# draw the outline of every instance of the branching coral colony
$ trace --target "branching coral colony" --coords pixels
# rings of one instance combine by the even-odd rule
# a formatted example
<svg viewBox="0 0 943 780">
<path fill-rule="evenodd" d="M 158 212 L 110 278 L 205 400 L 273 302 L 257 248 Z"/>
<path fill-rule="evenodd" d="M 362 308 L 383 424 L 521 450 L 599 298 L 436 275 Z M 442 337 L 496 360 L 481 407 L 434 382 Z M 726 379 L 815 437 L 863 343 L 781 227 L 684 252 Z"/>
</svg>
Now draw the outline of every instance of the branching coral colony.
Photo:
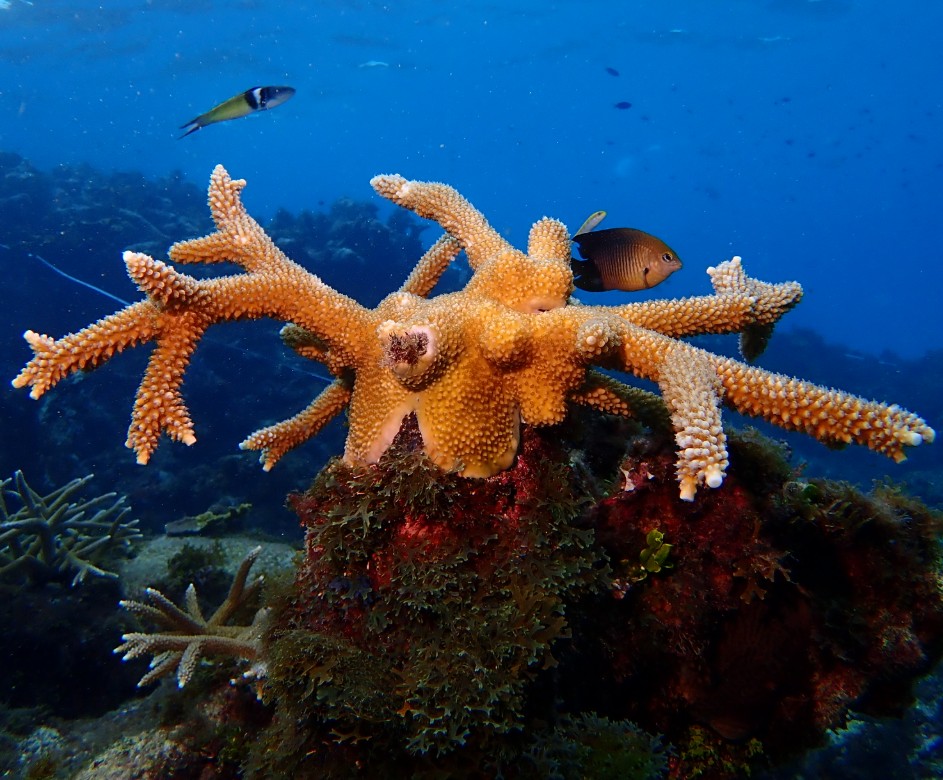
<svg viewBox="0 0 943 780">
<path fill-rule="evenodd" d="M 164 676 L 175 673 L 181 688 L 192 678 L 202 655 L 221 655 L 259 662 L 261 655 L 261 643 L 269 613 L 267 608 L 258 609 L 250 626 L 234 626 L 228 624 L 234 613 L 258 595 L 263 581 L 260 577 L 246 584 L 250 569 L 263 549 L 257 546 L 247 554 L 237 571 L 225 600 L 208 620 L 204 617 L 198 602 L 195 586 L 191 583 L 185 594 L 185 610 L 180 609 L 159 591 L 149 588 L 144 592 L 146 601 L 122 600 L 121 605 L 137 616 L 155 622 L 159 628 L 152 632 L 138 632 L 123 634 L 121 644 L 113 651 L 128 660 L 144 655 L 152 655 L 149 671 L 138 681 L 141 688 Z M 260 665 L 247 672 L 247 677 L 262 674 Z"/>
<path fill-rule="evenodd" d="M 268 469 L 287 451 L 316 434 L 335 415 L 349 405 L 349 430 L 344 457 L 347 462 L 375 462 L 389 446 L 407 414 L 416 414 L 425 452 L 439 467 L 473 477 L 488 477 L 510 466 L 518 449 L 521 422 L 540 426 L 561 422 L 569 402 L 624 416 L 653 409 L 652 396 L 614 381 L 593 369 L 599 365 L 656 381 L 670 414 L 678 447 L 677 475 L 682 499 L 692 500 L 698 485 L 720 486 L 728 461 L 720 404 L 832 443 L 856 442 L 901 461 L 906 447 L 934 440 L 934 431 L 922 419 L 902 409 L 765 371 L 701 350 L 678 339 L 698 334 L 739 332 L 744 353 L 757 351 L 779 318 L 802 298 L 799 283 L 767 284 L 746 276 L 737 257 L 708 270 L 715 295 L 614 306 L 587 306 L 571 303 L 570 236 L 563 223 L 544 217 L 531 228 L 527 254 L 512 248 L 458 192 L 444 184 L 409 181 L 395 175 L 375 177 L 371 184 L 379 194 L 439 224 L 449 233 L 427 252 L 403 286 L 371 310 L 344 296 L 286 257 L 245 210 L 239 196 L 245 184 L 218 166 L 210 178 L 209 203 L 218 232 L 172 246 L 169 259 L 182 263 L 234 261 L 245 273 L 200 281 L 144 254 L 125 252 L 127 271 L 147 298 L 58 341 L 28 330 L 24 336 L 36 354 L 12 383 L 16 388 L 30 385 L 35 399 L 73 371 L 97 366 L 127 347 L 154 340 L 156 346 L 136 396 L 127 443 L 146 464 L 162 433 L 190 445 L 196 439 L 179 387 L 195 346 L 208 327 L 222 321 L 270 317 L 288 322 L 282 337 L 303 356 L 322 362 L 336 378 L 302 413 L 250 436 L 241 447 L 259 450 Z M 465 250 L 474 274 L 461 292 L 426 298 L 459 249 Z"/>
<path fill-rule="evenodd" d="M 0 582 L 23 580 L 35 584 L 71 578 L 72 586 L 80 584 L 89 576 L 117 578 L 117 574 L 104 568 L 110 558 L 128 554 L 133 544 L 142 537 L 137 525 L 139 521 L 125 519 L 131 511 L 124 498 L 110 492 L 88 500 L 75 497 L 93 477 L 77 478 L 44 496 L 29 486 L 22 472 L 18 470 L 12 478 L 0 481 Z M 8 510 L 8 499 L 18 505 L 16 511 Z"/>
</svg>

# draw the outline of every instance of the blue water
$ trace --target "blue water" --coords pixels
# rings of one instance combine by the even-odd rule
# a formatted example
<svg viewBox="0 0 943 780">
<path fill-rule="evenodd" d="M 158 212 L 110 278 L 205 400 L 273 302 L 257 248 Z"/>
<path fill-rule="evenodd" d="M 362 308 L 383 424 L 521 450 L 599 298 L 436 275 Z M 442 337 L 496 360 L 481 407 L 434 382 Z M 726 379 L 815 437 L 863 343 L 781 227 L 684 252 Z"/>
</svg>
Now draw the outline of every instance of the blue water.
<svg viewBox="0 0 943 780">
<path fill-rule="evenodd" d="M 530 223 L 547 213 L 575 227 L 591 210 L 608 209 L 610 225 L 640 226 L 665 238 L 687 263 L 657 294 L 674 296 L 708 291 L 705 267 L 739 253 L 752 274 L 771 281 L 798 279 L 807 295 L 782 328 L 809 327 L 850 348 L 876 354 L 887 348 L 910 358 L 943 345 L 943 266 L 937 232 L 943 174 L 943 3 L 825 0 L 604 2 L 245 2 L 113 0 L 107 3 L 12 0 L 0 14 L 0 149 L 19 153 L 41 168 L 84 161 L 104 170 L 141 170 L 153 177 L 177 169 L 202 187 L 216 162 L 249 181 L 246 202 L 262 218 L 281 206 L 297 211 L 343 195 L 374 200 L 368 179 L 379 171 L 442 180 L 460 188 L 513 242 L 523 243 Z M 294 100 L 272 112 L 208 128 L 178 142 L 178 126 L 233 94 L 258 84 L 290 84 L 299 90 Z M 119 257 L 101 257 L 101 282 L 124 276 Z"/>
<path fill-rule="evenodd" d="M 678 251 L 685 267 L 647 297 L 678 297 L 711 292 L 705 268 L 740 254 L 750 275 L 772 282 L 799 280 L 806 297 L 780 324 L 762 366 L 906 405 L 942 430 L 943 268 L 939 228 L 943 208 L 943 3 L 938 0 L 492 0 L 488 2 L 336 0 L 277 2 L 270 0 L 0 0 L 0 155 L 18 154 L 42 171 L 87 176 L 133 170 L 163 181 L 174 172 L 203 189 L 218 162 L 248 182 L 244 202 L 261 222 L 281 209 L 325 211 L 340 197 L 375 203 L 383 217 L 394 212 L 368 185 L 378 172 L 445 181 L 462 191 L 512 243 L 523 248 L 531 223 L 548 214 L 575 228 L 593 210 L 608 210 L 607 226 L 633 226 L 656 234 Z M 248 433 L 302 409 L 324 384 L 285 359 L 271 322 L 215 327 L 202 342 L 183 388 L 200 441 L 190 449 L 164 439 L 146 470 L 121 446 L 148 349 L 138 349 L 49 393 L 37 404 L 7 384 L 32 354 L 20 336 L 27 327 L 59 337 L 117 309 L 119 304 L 86 285 L 136 301 L 117 246 L 93 235 L 75 255 L 47 255 L 42 231 L 22 245 L 23 219 L 0 199 L 0 480 L 21 468 L 41 492 L 94 470 L 94 491 L 125 493 L 147 532 L 161 532 L 165 522 L 208 509 L 252 502 L 253 524 L 297 543 L 302 533 L 283 496 L 308 484 L 324 459 L 341 451 L 345 431 L 339 421 L 266 474 L 236 446 Z M 868 482 L 881 475 L 911 479 L 916 492 L 943 506 L 939 440 L 901 467 L 859 448 L 835 454 L 816 444 L 798 453 L 811 474 Z M 181 140 L 179 126 L 229 97 L 257 85 L 291 85 L 298 94 L 275 110 L 209 127 Z M 311 269 L 363 301 L 369 281 L 391 290 L 401 282 L 403 269 Z M 605 293 L 591 302 L 639 300 L 647 294 Z M 62 274 L 24 253 L 32 246 Z M 422 235 L 427 245 L 440 234 L 433 228 Z"/>
<path fill-rule="evenodd" d="M 379 172 L 449 182 L 467 196 L 511 242 L 524 247 L 529 226 L 544 214 L 561 218 L 573 229 L 598 208 L 610 212 L 605 226 L 635 226 L 659 235 L 677 251 L 686 265 L 648 297 L 677 297 L 710 292 L 705 268 L 738 254 L 751 275 L 770 281 L 799 280 L 806 297 L 781 323 L 761 366 L 904 405 L 943 429 L 943 404 L 929 389 L 943 381 L 943 263 L 936 229 L 943 200 L 943 3 L 824 0 L 601 2 L 267 2 L 263 0 L 114 0 L 105 4 L 11 0 L 0 3 L 0 154 L 17 153 L 48 176 L 128 189 L 132 202 L 70 203 L 59 194 L 30 237 L 29 215 L 14 215 L 9 182 L 0 181 L 0 371 L 11 379 L 31 355 L 20 335 L 27 327 L 59 337 L 115 310 L 118 303 L 26 256 L 32 250 L 66 273 L 126 300 L 139 298 L 121 260 L 122 240 L 154 240 L 153 233 L 115 240 L 105 209 L 154 201 L 137 179 L 105 180 L 112 172 L 141 171 L 165 195 L 171 173 L 193 186 L 196 211 L 205 222 L 166 239 L 187 239 L 209 228 L 202 192 L 217 162 L 248 182 L 244 201 L 263 222 L 279 210 L 325 212 L 341 197 L 376 205 L 382 219 L 397 210 L 374 194 L 368 180 Z M 0 392 L 0 476 L 19 468 L 50 487 L 91 471 L 109 473 L 109 487 L 127 493 L 146 522 L 159 528 L 171 516 L 200 511 L 217 495 L 269 505 L 295 537 L 298 523 L 280 502 L 343 446 L 343 426 L 322 434 L 266 475 L 235 445 L 253 430 L 297 412 L 324 385 L 286 358 L 271 323 L 212 328 L 196 356 L 183 388 L 200 440 L 193 449 L 163 441 L 150 468 L 141 470 L 121 445 L 148 349 L 121 356 L 74 387 L 59 387 L 35 405 L 24 390 Z M 860 482 L 887 474 L 939 504 L 939 445 L 919 449 L 904 468 L 858 448 L 835 454 L 805 439 L 798 457 L 812 461 L 811 472 Z M 271 111 L 214 125 L 181 139 L 180 126 L 216 104 L 255 85 L 291 85 L 296 97 Z M 311 267 L 344 292 L 370 304 L 400 283 L 407 267 Z M 89 236 L 72 236 L 48 220 L 72 218 Z M 581 296 L 594 302 L 629 300 L 624 292 Z M 439 234 L 431 228 L 421 235 L 427 245 Z"/>
</svg>

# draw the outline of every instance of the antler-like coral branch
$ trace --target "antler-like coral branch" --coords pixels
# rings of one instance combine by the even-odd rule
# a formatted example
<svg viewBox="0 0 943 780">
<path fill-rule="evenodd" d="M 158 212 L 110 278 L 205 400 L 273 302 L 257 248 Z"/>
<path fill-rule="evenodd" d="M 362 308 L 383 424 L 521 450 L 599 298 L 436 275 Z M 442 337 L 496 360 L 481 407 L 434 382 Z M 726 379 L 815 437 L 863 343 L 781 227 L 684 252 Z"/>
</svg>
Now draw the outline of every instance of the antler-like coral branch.
<svg viewBox="0 0 943 780">
<path fill-rule="evenodd" d="M 477 269 L 481 263 L 508 247 L 507 243 L 488 223 L 484 216 L 451 186 L 436 182 L 425 182 L 409 181 L 398 175 L 378 175 L 371 180 L 371 185 L 380 195 L 426 218 L 433 219 L 461 244 L 467 255 L 472 269 Z"/>
<path fill-rule="evenodd" d="M 17 470 L 13 478 L 0 481 L 0 578 L 25 576 L 36 584 L 70 575 L 72 586 L 79 584 L 89 575 L 115 579 L 118 575 L 104 568 L 110 555 L 128 553 L 132 544 L 143 536 L 137 528 L 138 520 L 125 520 L 131 509 L 125 504 L 125 497 L 109 493 L 86 500 L 72 497 L 92 479 L 93 475 L 75 479 L 44 496 L 29 486 L 22 472 Z M 7 498 L 15 499 L 21 506 L 14 512 L 8 511 Z"/>
<path fill-rule="evenodd" d="M 256 547 L 248 553 L 240 565 L 226 598 L 209 620 L 205 619 L 199 606 L 195 587 L 191 584 L 185 593 L 185 609 L 180 609 L 157 590 L 149 588 L 145 591 L 146 601 L 122 600 L 120 605 L 140 618 L 145 618 L 157 624 L 162 630 L 151 633 L 137 632 L 122 635 L 122 644 L 113 650 L 126 661 L 144 655 L 152 655 L 150 668 L 137 685 L 143 687 L 166 675 L 176 672 L 179 687 L 183 687 L 192 677 L 201 658 L 210 655 L 219 655 L 259 662 L 262 651 L 262 641 L 269 613 L 268 609 L 258 609 L 250 626 L 226 625 L 236 611 L 255 597 L 264 581 L 261 576 L 247 586 L 246 581 L 251 568 L 261 552 L 262 547 Z"/>
<path fill-rule="evenodd" d="M 136 398 L 126 445 L 136 452 L 139 463 L 146 463 L 156 447 L 162 431 L 184 444 L 192 444 L 196 437 L 180 388 L 191 355 L 208 326 L 223 321 L 268 316 L 297 322 L 323 339 L 337 360 L 361 348 L 362 340 L 352 337 L 358 326 L 365 327 L 369 318 L 367 310 L 288 259 L 246 213 L 238 196 L 246 182 L 231 179 L 220 165 L 211 176 L 210 205 L 219 233 L 174 245 L 169 252 L 172 259 L 181 262 L 234 262 L 246 270 L 246 274 L 200 281 L 144 254 L 128 252 L 124 255 L 129 274 L 148 298 L 59 341 L 29 331 L 24 335 L 36 355 L 13 381 L 14 387 L 32 386 L 31 396 L 37 398 L 71 372 L 99 365 L 126 347 L 153 340 L 157 343 Z M 325 326 L 329 321 L 345 327 Z"/>
<path fill-rule="evenodd" d="M 650 395 L 630 394 L 619 383 L 603 381 L 592 367 L 614 368 L 656 381 L 661 387 L 679 447 L 678 474 L 683 498 L 692 498 L 697 485 L 719 486 L 728 461 L 719 412 L 723 403 L 830 442 L 855 441 L 900 460 L 906 447 L 933 440 L 934 432 L 922 419 L 902 410 L 757 369 L 692 347 L 678 338 L 701 333 L 741 333 L 741 351 L 748 360 L 762 351 L 776 322 L 802 298 L 798 283 L 769 284 L 748 278 L 737 258 L 709 270 L 715 295 L 672 301 L 654 301 L 615 307 L 573 305 L 569 237 L 562 223 L 544 218 L 533 225 L 526 254 L 510 246 L 456 190 L 443 184 L 410 181 L 398 176 L 378 176 L 371 182 L 379 194 L 442 225 L 452 235 L 432 247 L 403 286 L 369 311 L 287 259 L 245 211 L 239 197 L 245 182 L 233 180 L 218 166 L 210 181 L 210 206 L 219 232 L 171 247 L 170 259 L 180 262 L 235 262 L 246 273 L 210 280 L 196 280 L 144 255 L 126 254 L 128 271 L 149 298 L 58 342 L 31 332 L 26 336 L 36 355 L 13 382 L 17 387 L 32 385 L 34 398 L 77 368 L 97 365 L 125 347 L 145 341 L 158 342 L 136 400 L 128 441 L 142 463 L 148 459 L 162 430 L 189 444 L 195 435 L 179 389 L 191 353 L 206 327 L 226 320 L 270 316 L 290 323 L 282 338 L 300 354 L 322 362 L 339 378 L 299 415 L 250 436 L 242 446 L 261 450 L 266 469 L 349 403 L 349 428 L 344 459 L 353 462 L 375 462 L 392 442 L 405 416 L 415 412 L 426 453 L 441 467 L 477 477 L 487 477 L 512 464 L 520 438 L 519 424 L 550 425 L 561 421 L 572 401 L 621 414 L 652 406 Z M 475 271 L 463 291 L 425 299 L 461 245 Z"/>
<path fill-rule="evenodd" d="M 802 299 L 802 287 L 796 282 L 770 284 L 753 279 L 745 274 L 739 256 L 707 270 L 715 290 L 715 295 L 671 300 L 657 300 L 623 305 L 614 309 L 615 313 L 636 325 L 676 338 L 706 334 L 735 333 L 747 328 L 763 326 L 770 328 Z"/>
<path fill-rule="evenodd" d="M 625 368 L 638 376 L 657 381 L 669 406 L 679 446 L 678 472 L 683 498 L 692 499 L 695 485 L 702 483 L 715 487 L 721 483 L 727 463 L 725 441 L 719 420 L 719 403 L 725 403 L 743 414 L 762 417 L 784 428 L 803 431 L 827 443 L 858 443 L 900 461 L 904 458 L 904 447 L 933 442 L 936 433 L 921 418 L 896 406 L 867 400 L 854 395 L 749 366 L 733 359 L 721 357 L 652 331 L 625 323 L 628 330 L 622 355 Z"/>
</svg>

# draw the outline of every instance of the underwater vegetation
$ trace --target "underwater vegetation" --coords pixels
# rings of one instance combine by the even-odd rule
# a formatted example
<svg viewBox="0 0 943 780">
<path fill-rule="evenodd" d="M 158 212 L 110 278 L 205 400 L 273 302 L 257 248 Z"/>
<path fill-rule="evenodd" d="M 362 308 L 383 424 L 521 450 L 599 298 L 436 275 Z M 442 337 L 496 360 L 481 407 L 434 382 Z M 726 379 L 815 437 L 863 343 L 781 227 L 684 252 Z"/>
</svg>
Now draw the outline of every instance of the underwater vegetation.
<svg viewBox="0 0 943 780">
<path fill-rule="evenodd" d="M 198 667 L 182 695 L 215 702 L 198 717 L 245 732 L 222 745 L 210 724 L 185 752 L 228 761 L 239 776 L 348 777 L 742 777 L 783 763 L 822 743 L 854 713 L 895 717 L 911 703 L 914 682 L 931 668 L 943 648 L 943 597 L 939 586 L 941 517 L 887 485 L 866 496 L 847 484 L 801 478 L 784 458 L 782 447 L 752 432 L 730 435 L 731 470 L 723 487 L 689 503 L 677 499 L 670 438 L 629 431 L 626 455 L 614 448 L 592 468 L 558 436 L 525 427 L 521 451 L 513 467 L 485 481 L 444 474 L 422 454 L 415 422 L 410 420 L 377 465 L 328 464 L 308 491 L 290 497 L 306 532 L 305 554 L 294 581 L 267 590 L 265 631 L 247 659 L 255 666 L 253 681 L 233 689 L 228 682 L 239 670 Z M 597 420 L 569 420 L 567 434 L 601 435 Z"/>
<path fill-rule="evenodd" d="M 689 739 L 704 740 L 694 726 L 737 746 L 758 739 L 767 760 L 778 761 L 793 752 L 820 743 L 827 731 L 844 725 L 850 707 L 876 715 L 898 715 L 911 700 L 911 682 L 939 657 L 942 635 L 939 581 L 941 516 L 886 485 L 866 496 L 848 484 L 797 477 L 769 441 L 749 432 L 731 437 L 731 470 L 736 480 L 689 510 L 658 495 L 668 463 L 642 447 L 624 468 L 629 489 L 602 501 L 592 510 L 598 535 L 612 558 L 640 524 L 654 523 L 671 543 L 672 570 L 647 579 L 624 595 L 634 619 L 599 624 L 603 656 L 614 665 L 609 685 L 621 679 L 628 707 L 626 716 L 665 734 L 682 752 Z"/>
</svg>

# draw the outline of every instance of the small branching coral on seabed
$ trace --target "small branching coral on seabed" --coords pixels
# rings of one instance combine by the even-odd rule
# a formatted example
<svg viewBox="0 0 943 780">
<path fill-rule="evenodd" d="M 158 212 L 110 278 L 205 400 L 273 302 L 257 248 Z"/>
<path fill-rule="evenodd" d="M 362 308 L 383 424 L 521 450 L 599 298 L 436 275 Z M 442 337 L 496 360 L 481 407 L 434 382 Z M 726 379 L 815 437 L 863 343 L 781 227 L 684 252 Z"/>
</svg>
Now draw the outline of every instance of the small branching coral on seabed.
<svg viewBox="0 0 943 780">
<path fill-rule="evenodd" d="M 151 619 L 162 629 L 149 633 L 140 632 L 124 634 L 122 644 L 114 650 L 126 661 L 144 655 L 151 655 L 150 669 L 138 683 L 141 688 L 166 675 L 176 673 L 179 687 L 183 687 L 192 677 L 201 658 L 210 655 L 220 655 L 257 662 L 261 660 L 261 644 L 268 616 L 268 609 L 258 609 L 250 626 L 226 625 L 235 613 L 256 596 L 263 582 L 261 575 L 247 586 L 246 582 L 250 569 L 263 549 L 258 546 L 248 553 L 238 569 L 226 599 L 208 620 L 199 606 L 195 587 L 191 584 L 186 592 L 184 611 L 174 604 L 157 590 L 149 588 L 145 591 L 146 601 L 123 600 L 120 605 L 139 617 Z M 247 675 L 258 676 L 264 672 L 254 666 Z"/>
<path fill-rule="evenodd" d="M 118 575 L 104 568 L 107 559 L 118 554 L 128 554 L 133 542 L 141 538 L 137 520 L 125 520 L 130 511 L 124 497 L 112 492 L 90 499 L 75 499 L 76 494 L 92 479 L 93 475 L 75 479 L 44 496 L 30 487 L 21 470 L 0 483 L 0 580 L 21 579 L 37 584 L 71 577 L 72 586 L 82 583 L 88 575 L 115 579 Z M 8 498 L 17 501 L 21 506 L 12 514 L 8 508 Z"/>
</svg>

